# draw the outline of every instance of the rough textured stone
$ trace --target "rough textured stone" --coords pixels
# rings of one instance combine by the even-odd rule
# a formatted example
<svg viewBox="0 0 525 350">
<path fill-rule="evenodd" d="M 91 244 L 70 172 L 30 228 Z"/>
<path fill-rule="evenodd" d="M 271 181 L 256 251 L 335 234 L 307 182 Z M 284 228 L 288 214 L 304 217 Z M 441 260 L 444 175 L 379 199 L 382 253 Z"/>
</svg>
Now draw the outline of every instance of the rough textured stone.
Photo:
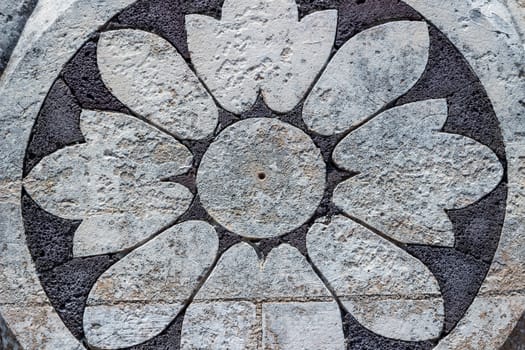
<svg viewBox="0 0 525 350">
<path fill-rule="evenodd" d="M 222 329 L 229 333 L 234 331 L 233 340 L 241 337 L 251 339 L 248 348 L 265 349 L 283 348 L 288 349 L 314 349 L 325 343 L 324 348 L 343 349 L 344 341 L 340 312 L 337 304 L 332 298 L 330 293 L 305 259 L 297 250 L 287 244 L 283 244 L 272 250 L 264 260 L 259 258 L 254 247 L 247 243 L 240 243 L 230 249 L 223 255 L 188 309 L 183 326 L 183 343 L 189 348 L 203 348 L 194 344 L 208 344 L 212 341 L 222 341 L 221 336 L 216 334 Z M 242 317 L 240 325 L 232 325 L 231 320 L 235 315 L 226 309 L 232 306 L 236 308 L 243 306 L 244 311 L 236 317 Z M 234 304 L 225 304 L 222 300 L 233 300 Z M 262 330 L 262 344 L 258 334 Z M 207 315 L 203 314 L 204 310 L 211 310 Z M 234 345 L 234 349 L 245 349 Z M 281 341 L 276 345 L 276 338 Z M 250 330 L 247 335 L 244 330 Z"/>
<path fill-rule="evenodd" d="M 439 337 L 442 329 L 444 314 L 442 300 L 438 299 L 414 300 L 402 299 L 404 300 L 398 300 L 381 297 L 375 299 L 364 297 L 355 297 L 357 298 L 342 301 L 345 307 L 351 315 L 355 317 L 358 322 L 368 329 L 376 333 L 389 338 L 413 342 L 421 340 L 434 339 Z"/>
<path fill-rule="evenodd" d="M 184 172 L 191 163 L 191 153 L 177 141 L 134 117 L 114 113 L 84 112 L 81 117 L 81 128 L 87 143 L 65 148 L 47 157 L 34 168 L 25 180 L 24 185 L 31 196 L 48 211 L 63 218 L 83 220 L 75 234 L 74 245 L 74 256 L 90 255 L 117 251 L 137 244 L 182 214 L 189 206 L 192 196 L 187 189 L 180 185 L 160 181 L 163 177 Z"/>
<path fill-rule="evenodd" d="M 309 298 L 330 297 L 330 294 L 319 278 L 314 272 L 304 257 L 294 248 L 284 243 L 271 251 L 264 261 L 260 259 L 254 247 L 247 243 L 241 243 L 229 249 L 219 260 L 216 266 L 204 285 L 194 299 L 198 300 L 231 299 L 266 300 L 293 299 L 298 300 Z"/>
<path fill-rule="evenodd" d="M 374 27 L 357 35 L 348 41 L 333 57 L 305 103 L 303 119 L 310 129 L 324 135 L 330 135 L 343 132 L 364 122 L 381 109 L 409 90 L 417 81 L 425 69 L 428 57 L 429 36 L 426 22 L 400 21 Z"/>
<path fill-rule="evenodd" d="M 240 349 L 253 350 L 260 349 L 258 337 L 258 333 L 256 310 L 256 305 L 252 303 L 243 301 L 234 301 L 230 302 L 193 303 L 186 313 L 181 338 L 181 349 Z"/>
<path fill-rule="evenodd" d="M 406 247 L 407 252 L 423 262 L 433 274 L 438 281 L 444 302 L 445 310 L 445 317 L 444 332 L 447 333 L 454 329 L 458 322 L 464 315 L 474 299 L 485 276 L 488 270 L 488 265 L 477 259 L 463 253 L 453 248 L 415 245 Z"/>
<path fill-rule="evenodd" d="M 505 343 L 500 350 L 525 350 L 525 313 L 518 323 Z"/>
<path fill-rule="evenodd" d="M 3 319 L 0 314 L 0 349 L 5 350 L 22 350 L 22 349 L 12 333 L 7 326 L 4 319 Z"/>
<path fill-rule="evenodd" d="M 69 335 L 67 330 L 63 326 L 61 320 L 56 314 L 51 306 L 47 305 L 35 306 L 14 307 L 4 308 L 2 314 L 11 321 L 10 324 L 17 329 L 23 330 L 17 336 L 17 340 L 23 344 L 23 349 L 31 349 L 54 350 L 59 349 L 84 350 L 85 348 Z"/>
<path fill-rule="evenodd" d="M 97 51 L 98 35 L 83 45 L 65 66 L 62 71 L 62 76 L 65 82 L 71 90 L 74 96 L 82 108 L 87 109 L 110 111 L 125 113 L 129 113 L 129 109 L 125 106 L 113 95 L 109 91 L 107 87 L 102 80 L 100 71 L 97 62 Z"/>
<path fill-rule="evenodd" d="M 302 18 L 300 22 L 297 6 L 294 0 L 279 0 L 275 1 L 225 0 L 222 9 L 221 20 L 199 15 L 190 15 L 186 17 L 186 22 L 191 60 L 199 74 L 214 96 L 224 108 L 232 112 L 240 113 L 255 104 L 259 91 L 270 108 L 280 112 L 286 112 L 294 108 L 305 95 L 313 81 L 328 59 L 335 36 L 337 20 L 337 12 L 332 10 L 314 13 Z"/>
<path fill-rule="evenodd" d="M 263 304 L 262 308 L 263 328 L 263 349 L 274 350 L 284 349 L 291 350 L 313 350 L 317 349 L 336 350 L 341 350 L 345 349 L 345 345 L 338 305 L 334 302 L 310 302 L 308 303 L 277 303 Z"/>
<path fill-rule="evenodd" d="M 134 345 L 150 339 L 165 329 L 190 298 L 199 281 L 213 263 L 218 247 L 218 241 L 214 228 L 204 222 L 190 221 L 175 226 L 129 254 L 108 270 L 98 279 L 89 296 L 84 316 L 84 328 L 88 341 L 93 346 L 107 348 L 118 348 Z"/>
<path fill-rule="evenodd" d="M 223 131 L 210 146 L 204 156 L 198 171 L 197 186 L 203 205 L 211 216 L 228 229 L 243 236 L 257 238 L 270 237 L 284 234 L 306 222 L 316 210 L 322 198 L 325 184 L 325 167 L 319 150 L 308 136 L 300 130 L 290 125 L 274 119 L 262 118 L 251 118 L 237 123 Z"/>
<path fill-rule="evenodd" d="M 15 1 L 7 0 L 0 3 L 0 75 L 1 75 L 18 40 L 20 34 L 37 1 L 38 0 L 31 0 Z"/>
<path fill-rule="evenodd" d="M 464 207 L 478 200 L 495 188 L 502 178 L 503 169 L 495 154 L 487 147 L 463 136 L 439 132 L 447 118 L 447 106 L 445 100 L 428 100 L 391 109 L 381 114 L 347 136 L 336 148 L 333 156 L 336 163 L 345 169 L 360 173 L 336 188 L 333 202 L 350 215 L 363 221 L 387 235 L 401 242 L 453 246 L 455 240 L 452 224 L 445 210 Z"/>
<path fill-rule="evenodd" d="M 312 226 L 307 237 L 307 247 L 312 260 L 348 311 L 366 327 L 383 336 L 406 340 L 424 340 L 436 337 L 440 334 L 444 317 L 443 302 L 437 282 L 425 265 L 398 247 L 371 231 L 345 217 L 335 215 L 329 224 L 318 223 Z M 387 311 L 392 306 L 387 303 L 375 302 L 374 296 L 386 297 L 391 296 L 398 298 L 398 306 L 405 306 L 397 310 L 397 314 L 392 314 Z M 423 311 L 419 306 L 423 305 L 419 299 L 424 299 L 425 306 L 431 306 Z M 395 318 L 397 322 L 389 321 L 389 317 Z M 387 323 L 388 327 L 376 326 Z M 363 314 L 366 309 L 367 315 Z"/>
<path fill-rule="evenodd" d="M 451 217 L 456 235 L 457 249 L 419 246 L 409 247 L 412 255 L 422 251 L 421 258 L 448 292 L 450 301 L 457 298 L 459 307 L 446 307 L 449 320 L 463 318 L 461 327 L 451 327 L 441 335 L 447 338 L 421 342 L 409 342 L 382 337 L 365 329 L 347 313 L 343 316 L 349 349 L 372 350 L 433 349 L 439 341 L 446 348 L 468 348 L 472 343 L 478 348 L 497 349 L 523 309 L 523 300 L 509 296 L 522 294 L 523 287 L 523 244 L 522 176 L 519 157 L 523 148 L 523 110 L 518 106 L 525 90 L 519 79 L 523 54 L 523 40 L 519 40 L 516 12 L 509 13 L 513 1 L 500 2 L 488 1 L 465 2 L 406 0 L 432 22 L 430 33 L 434 47 L 426 70 L 416 88 L 396 103 L 409 103 L 421 99 L 446 97 L 451 112 L 443 131 L 470 137 L 490 147 L 508 167 L 504 181 L 491 194 L 464 210 L 458 209 Z M 44 98 L 63 65 L 88 38 L 90 43 L 96 44 L 96 36 L 88 33 L 95 28 L 145 28 L 149 31 L 165 33 L 185 57 L 184 14 L 197 13 L 220 18 L 221 1 L 208 0 L 187 2 L 153 0 L 139 1 L 115 16 L 118 10 L 131 3 L 120 0 L 108 2 L 78 2 L 71 0 L 57 2 L 43 0 L 45 11 L 38 11 L 0 85 L 0 110 L 2 163 L 0 201 L 18 204 L 20 193 L 19 175 L 23 153 L 33 121 Z M 14 301 L 18 305 L 45 299 L 25 243 L 20 221 L 21 213 L 16 208 L 4 213 L 9 218 L 5 235 L 9 243 L 2 245 L 1 266 L 6 272 L 6 284 L 0 279 L 0 309 L 4 312 L 10 308 L 5 302 Z M 339 48 L 350 37 L 371 26 L 393 20 L 422 20 L 421 15 L 404 3 L 380 0 L 344 1 L 299 1 L 300 18 L 318 10 L 337 9 L 339 16 L 335 49 Z M 40 327 L 26 327 L 15 319 L 37 317 L 33 307 L 18 307 L 14 313 L 6 312 L 6 319 L 17 337 L 26 348 L 75 348 L 75 341 L 60 323 L 53 312 L 37 321 Z M 83 276 L 62 278 L 73 275 L 79 268 L 66 264 L 64 269 L 45 279 L 45 271 L 38 276 L 43 287 L 55 284 L 56 288 L 46 293 L 51 297 L 68 294 L 65 289 L 75 289 L 74 279 L 81 283 L 99 272 L 85 264 Z M 132 349 L 178 349 L 182 320 L 180 316 L 158 336 Z M 52 259 L 33 259 L 46 269 L 52 268 L 57 261 L 42 243 L 55 226 L 59 231 L 70 224 L 57 221 L 38 230 L 33 222 L 31 251 L 49 254 Z M 57 247 L 57 258 L 67 256 L 68 238 L 61 237 L 47 247 Z M 479 322 L 475 312 L 463 313 L 472 304 L 471 309 L 485 310 L 483 327 L 468 326 Z M 497 247 L 497 251 L 493 266 L 481 290 L 481 296 L 476 296 Z M 63 315 L 64 307 L 70 308 L 67 301 L 63 306 L 54 302 L 55 310 L 67 322 Z M 50 333 L 67 341 L 60 344 L 48 340 Z M 328 140 L 312 137 L 316 144 L 330 144 L 335 138 Z M 466 81 L 473 82 L 460 95 L 456 93 Z M 85 96 L 89 99 L 91 77 L 87 77 Z M 443 31 L 462 52 L 456 50 L 439 30 Z M 273 245 L 267 245 L 259 254 L 266 255 Z M 98 101 L 105 100 L 109 95 L 92 96 Z M 501 134 L 495 121 L 497 116 L 501 123 Z M 301 236 L 294 233 L 290 236 L 301 242 Z M 497 301 L 494 307 L 488 308 L 488 301 Z M 76 98 L 81 95 L 70 85 Z M 424 247 L 431 249 L 433 254 L 426 254 Z M 199 149 L 206 150 L 206 143 L 201 143 Z M 82 292 L 73 290 L 74 299 Z M 100 26 L 112 16 L 110 24 Z M 30 214 L 23 219 L 32 223 Z M 68 16 L 61 16 L 69 7 Z M 74 333 L 79 340 L 83 334 Z M 331 154 L 325 148 L 322 154 Z M 82 314 L 82 305 L 76 311 Z M 224 248 L 230 243 L 220 243 Z M 276 116 L 285 119 L 288 115 Z"/>
<path fill-rule="evenodd" d="M 27 175 L 42 158 L 66 146 L 80 143 L 85 141 L 79 126 L 81 110 L 72 93 L 63 80 L 58 79 L 53 85 L 38 115 L 33 129 L 37 131 L 32 134 L 24 161 L 24 175 Z"/>
<path fill-rule="evenodd" d="M 174 47 L 160 37 L 153 34 L 137 30 L 117 30 L 102 33 L 97 49 L 98 65 L 100 69 L 102 78 L 113 94 L 134 111 L 138 113 L 153 123 L 184 139 L 200 139 L 204 138 L 213 132 L 217 124 L 218 112 L 211 97 Z"/>
</svg>

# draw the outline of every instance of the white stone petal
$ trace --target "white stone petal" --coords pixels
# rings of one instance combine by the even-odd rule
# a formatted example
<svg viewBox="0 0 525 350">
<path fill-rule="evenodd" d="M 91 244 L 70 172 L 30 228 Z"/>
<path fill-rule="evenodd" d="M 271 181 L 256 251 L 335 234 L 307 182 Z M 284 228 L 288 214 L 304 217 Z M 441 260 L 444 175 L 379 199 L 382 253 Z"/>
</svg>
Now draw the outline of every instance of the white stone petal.
<svg viewBox="0 0 525 350">
<path fill-rule="evenodd" d="M 155 124 L 184 139 L 203 139 L 214 131 L 218 121 L 218 111 L 211 97 L 191 70 L 186 62 L 173 46 L 159 36 L 140 30 L 125 29 L 105 32 L 101 34 L 97 49 L 97 59 L 102 78 L 109 89 L 114 95 L 130 108 Z"/>
<path fill-rule="evenodd" d="M 252 67 L 248 57 L 255 55 L 252 41 L 249 35 L 239 35 L 239 39 L 233 41 L 234 29 L 223 29 L 221 22 L 210 17 L 201 15 L 186 15 L 187 40 L 192 63 L 205 84 L 223 108 L 234 113 L 240 113 L 250 108 L 256 101 L 258 92 L 257 83 L 254 77 L 257 67 Z"/>
<path fill-rule="evenodd" d="M 136 118 L 116 113 L 84 111 L 81 116 L 81 128 L 87 143 L 64 148 L 45 158 L 34 168 L 25 180 L 24 186 L 33 199 L 47 211 L 64 218 L 84 220 L 75 234 L 74 251 L 75 256 L 93 255 L 121 250 L 139 243 L 181 215 L 189 206 L 192 196 L 188 189 L 178 184 L 160 182 L 161 178 L 185 172 L 191 164 L 192 156 L 188 149 L 173 138 L 161 132 Z"/>
<path fill-rule="evenodd" d="M 263 322 L 263 349 L 274 350 L 316 350 L 320 349 L 327 350 L 341 350 L 345 349 L 345 345 L 341 321 L 340 311 L 336 302 L 310 302 L 306 303 L 282 303 L 264 304 L 262 308 Z"/>
<path fill-rule="evenodd" d="M 337 10 L 328 10 L 311 14 L 303 18 L 296 28 L 285 35 L 281 32 L 283 42 L 292 42 L 281 49 L 280 57 L 272 58 L 273 66 L 267 68 L 266 73 L 267 77 L 262 83 L 262 95 L 267 105 L 275 111 L 284 113 L 293 109 L 304 96 L 327 61 L 334 43 L 337 23 Z"/>
<path fill-rule="evenodd" d="M 307 237 L 307 246 L 310 257 L 348 310 L 356 313 L 352 315 L 364 326 L 384 336 L 398 339 L 421 340 L 432 338 L 440 333 L 444 318 L 443 302 L 438 283 L 428 268 L 415 258 L 396 246 L 360 225 L 345 217 L 335 215 L 329 224 L 316 223 L 309 231 Z M 377 300 L 395 299 L 400 309 L 390 314 L 387 309 L 394 307 L 387 303 L 373 302 Z M 389 327 L 380 326 L 388 321 Z"/>
<path fill-rule="evenodd" d="M 344 340 L 340 311 L 330 293 L 305 259 L 296 249 L 286 244 L 273 249 L 264 261 L 260 259 L 252 246 L 247 243 L 240 243 L 229 249 L 219 260 L 215 268 L 187 310 L 183 325 L 183 343 L 185 349 L 206 348 L 226 348 L 230 349 L 258 348 L 273 349 L 276 335 L 281 341 L 282 349 L 303 349 L 305 338 L 311 340 L 310 334 L 315 335 L 317 345 L 325 343 L 327 347 L 322 346 L 313 348 L 344 349 Z M 263 339 L 263 346 L 257 342 L 252 339 Z M 238 314 L 227 308 L 241 309 Z"/>
<path fill-rule="evenodd" d="M 84 328 L 88 342 L 93 346 L 113 349 L 130 346 L 141 343 L 160 333 L 176 316 L 193 292 L 201 278 L 211 266 L 216 256 L 218 245 L 218 239 L 213 227 L 206 223 L 198 221 L 188 221 L 173 227 L 131 253 L 113 266 L 100 277 L 90 293 L 84 315 Z"/>
<path fill-rule="evenodd" d="M 330 297 L 330 293 L 315 274 L 306 260 L 297 249 L 285 244 L 273 249 L 268 255 L 265 261 L 261 261 L 253 247 L 246 243 L 240 243 L 229 249 L 220 259 L 216 267 L 196 297 L 196 300 L 211 300 L 224 298 L 231 299 L 265 299 L 323 297 Z"/>
<path fill-rule="evenodd" d="M 186 24 L 188 35 L 188 44 L 192 61 L 197 71 L 214 96 L 225 109 L 235 113 L 239 113 L 248 109 L 253 105 L 260 90 L 268 106 L 277 112 L 286 112 L 294 108 L 303 97 L 317 75 L 328 59 L 335 39 L 337 20 L 337 12 L 333 10 L 318 12 L 305 17 L 299 23 L 297 6 L 293 0 L 262 0 L 252 1 L 225 1 L 220 21 L 201 15 L 186 15 Z"/>
<path fill-rule="evenodd" d="M 358 34 L 343 45 L 332 59 L 323 74 L 306 100 L 303 112 L 304 121 L 310 129 L 324 135 L 330 135 L 346 131 L 351 127 L 358 125 L 386 105 L 409 90 L 417 81 L 426 67 L 429 49 L 429 36 L 426 22 L 404 21 L 396 21 L 374 27 Z"/>
<path fill-rule="evenodd" d="M 440 132 L 447 117 L 447 100 L 428 100 L 394 108 L 383 113 L 349 135 L 334 150 L 334 160 L 340 167 L 360 173 L 338 186 L 334 193 L 334 203 L 350 215 L 359 219 L 401 242 L 453 246 L 454 236 L 451 223 L 445 210 L 464 207 L 476 201 L 495 188 L 503 176 L 503 169 L 495 154 L 488 148 L 467 137 Z"/>
<path fill-rule="evenodd" d="M 343 304 L 350 314 L 355 317 L 358 322 L 372 331 L 385 337 L 407 341 L 415 341 L 439 338 L 442 329 L 444 317 L 444 305 L 441 299 L 432 298 L 425 300 L 400 300 L 384 298 L 374 300 L 364 297 L 359 298 L 342 300 Z"/>
</svg>

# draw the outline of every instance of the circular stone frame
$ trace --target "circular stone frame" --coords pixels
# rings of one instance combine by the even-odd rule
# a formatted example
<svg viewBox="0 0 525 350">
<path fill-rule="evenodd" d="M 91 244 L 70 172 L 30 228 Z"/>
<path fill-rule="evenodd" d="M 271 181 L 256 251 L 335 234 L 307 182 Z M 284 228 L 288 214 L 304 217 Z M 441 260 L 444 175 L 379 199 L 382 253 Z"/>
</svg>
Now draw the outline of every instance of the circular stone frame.
<svg viewBox="0 0 525 350">
<path fill-rule="evenodd" d="M 41 3 L 30 20 L 11 62 L 0 83 L 0 111 L 4 143 L 0 146 L 2 156 L 1 177 L 2 193 L 0 197 L 2 231 L 0 236 L 5 242 L 0 260 L 0 311 L 24 348 L 79 349 L 84 348 L 67 330 L 51 306 L 39 283 L 26 243 L 20 208 L 21 172 L 26 145 L 36 116 L 51 85 L 63 66 L 86 40 L 91 32 L 133 1 L 114 1 L 106 3 L 89 4 L 71 0 L 58 5 Z M 525 302 L 523 262 L 525 241 L 524 228 L 525 172 L 520 164 L 525 154 L 525 124 L 523 119 L 524 83 L 519 75 L 523 57 L 522 39 L 519 34 L 520 30 L 513 21 L 503 34 L 498 22 L 487 22 L 495 28 L 488 28 L 482 44 L 475 39 L 481 35 L 474 19 L 481 8 L 472 8 L 468 5 L 446 4 L 442 2 L 405 1 L 438 27 L 462 52 L 476 72 L 486 89 L 499 119 L 506 147 L 508 166 L 508 196 L 506 216 L 500 243 L 490 271 L 476 299 L 458 326 L 437 345 L 437 349 L 466 348 L 495 348 L 502 344 L 523 310 Z M 497 9 L 503 12 L 503 18 L 514 20 L 507 9 Z M 448 6 L 457 10 L 454 14 L 441 10 Z M 472 327 L 471 320 L 477 320 L 477 327 Z M 28 328 L 28 320 L 36 321 Z M 480 317 L 487 313 L 480 325 Z"/>
</svg>

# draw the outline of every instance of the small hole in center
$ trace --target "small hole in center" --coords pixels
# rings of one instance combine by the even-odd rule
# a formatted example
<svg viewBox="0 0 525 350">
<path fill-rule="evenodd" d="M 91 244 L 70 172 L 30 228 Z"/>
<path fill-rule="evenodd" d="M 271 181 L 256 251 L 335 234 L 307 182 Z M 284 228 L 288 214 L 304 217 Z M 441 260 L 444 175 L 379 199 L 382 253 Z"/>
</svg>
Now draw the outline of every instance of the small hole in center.
<svg viewBox="0 0 525 350">
<path fill-rule="evenodd" d="M 263 172 L 259 172 L 257 175 L 257 177 L 261 180 L 265 180 L 266 178 L 266 174 Z"/>
</svg>

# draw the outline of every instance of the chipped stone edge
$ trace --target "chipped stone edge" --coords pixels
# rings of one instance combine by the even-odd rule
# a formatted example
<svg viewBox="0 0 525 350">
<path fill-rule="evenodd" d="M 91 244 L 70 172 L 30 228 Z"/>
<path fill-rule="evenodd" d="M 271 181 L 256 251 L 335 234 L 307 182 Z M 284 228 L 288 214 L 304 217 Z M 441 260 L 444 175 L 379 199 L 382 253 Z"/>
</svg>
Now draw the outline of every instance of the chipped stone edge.
<svg viewBox="0 0 525 350">
<path fill-rule="evenodd" d="M 27 24 L 10 62 L 0 80 L 0 130 L 7 137 L 0 145 L 0 183 L 7 184 L 0 198 L 0 204 L 16 207 L 16 225 L 7 235 L 10 243 L 6 252 L 0 256 L 0 265 L 7 264 L 6 257 L 14 253 L 21 263 L 31 267 L 26 270 L 16 270 L 13 279 L 30 280 L 29 292 L 9 290 L 10 281 L 0 281 L 0 291 L 8 291 L 0 296 L 0 312 L 22 346 L 27 349 L 52 349 L 58 338 L 62 349 L 83 349 L 81 345 L 60 321 L 58 316 L 45 299 L 45 295 L 39 282 L 26 245 L 20 211 L 20 194 L 22 161 L 32 125 L 48 90 L 63 66 L 95 29 L 107 21 L 117 12 L 136 0 L 97 1 L 93 0 L 41 0 Z M 509 164 L 509 198 L 501 242 L 495 257 L 507 263 L 497 269 L 493 265 L 478 297 L 456 329 L 439 343 L 437 349 L 463 348 L 470 349 L 472 344 L 482 344 L 493 349 L 502 345 L 525 308 L 525 276 L 517 276 L 513 288 L 509 289 L 497 274 L 516 267 L 522 263 L 518 258 L 525 248 L 525 198 L 519 191 L 519 183 L 525 183 L 525 175 L 519 173 L 520 156 L 525 158 L 525 122 L 516 115 L 516 111 L 525 109 L 518 102 L 525 99 L 525 81 L 519 77 L 519 65 L 523 66 L 525 54 L 520 34 L 525 26 L 520 16 L 513 16 L 503 0 L 470 0 L 462 2 L 451 0 L 404 0 L 438 26 L 462 52 L 482 81 L 494 105 L 504 136 Z M 503 36 L 495 21 L 486 27 L 469 21 L 469 12 L 476 8 L 486 9 L 492 5 L 506 17 L 513 19 L 507 36 Z M 486 310 L 491 331 L 467 326 L 475 321 L 481 310 Z M 36 325 L 30 325 L 36 312 L 47 312 L 48 316 Z M 488 301 L 500 304 L 500 308 L 490 308 Z M 23 293 L 23 302 L 12 302 L 19 299 Z M 41 342 L 47 339 L 47 344 Z"/>
</svg>

